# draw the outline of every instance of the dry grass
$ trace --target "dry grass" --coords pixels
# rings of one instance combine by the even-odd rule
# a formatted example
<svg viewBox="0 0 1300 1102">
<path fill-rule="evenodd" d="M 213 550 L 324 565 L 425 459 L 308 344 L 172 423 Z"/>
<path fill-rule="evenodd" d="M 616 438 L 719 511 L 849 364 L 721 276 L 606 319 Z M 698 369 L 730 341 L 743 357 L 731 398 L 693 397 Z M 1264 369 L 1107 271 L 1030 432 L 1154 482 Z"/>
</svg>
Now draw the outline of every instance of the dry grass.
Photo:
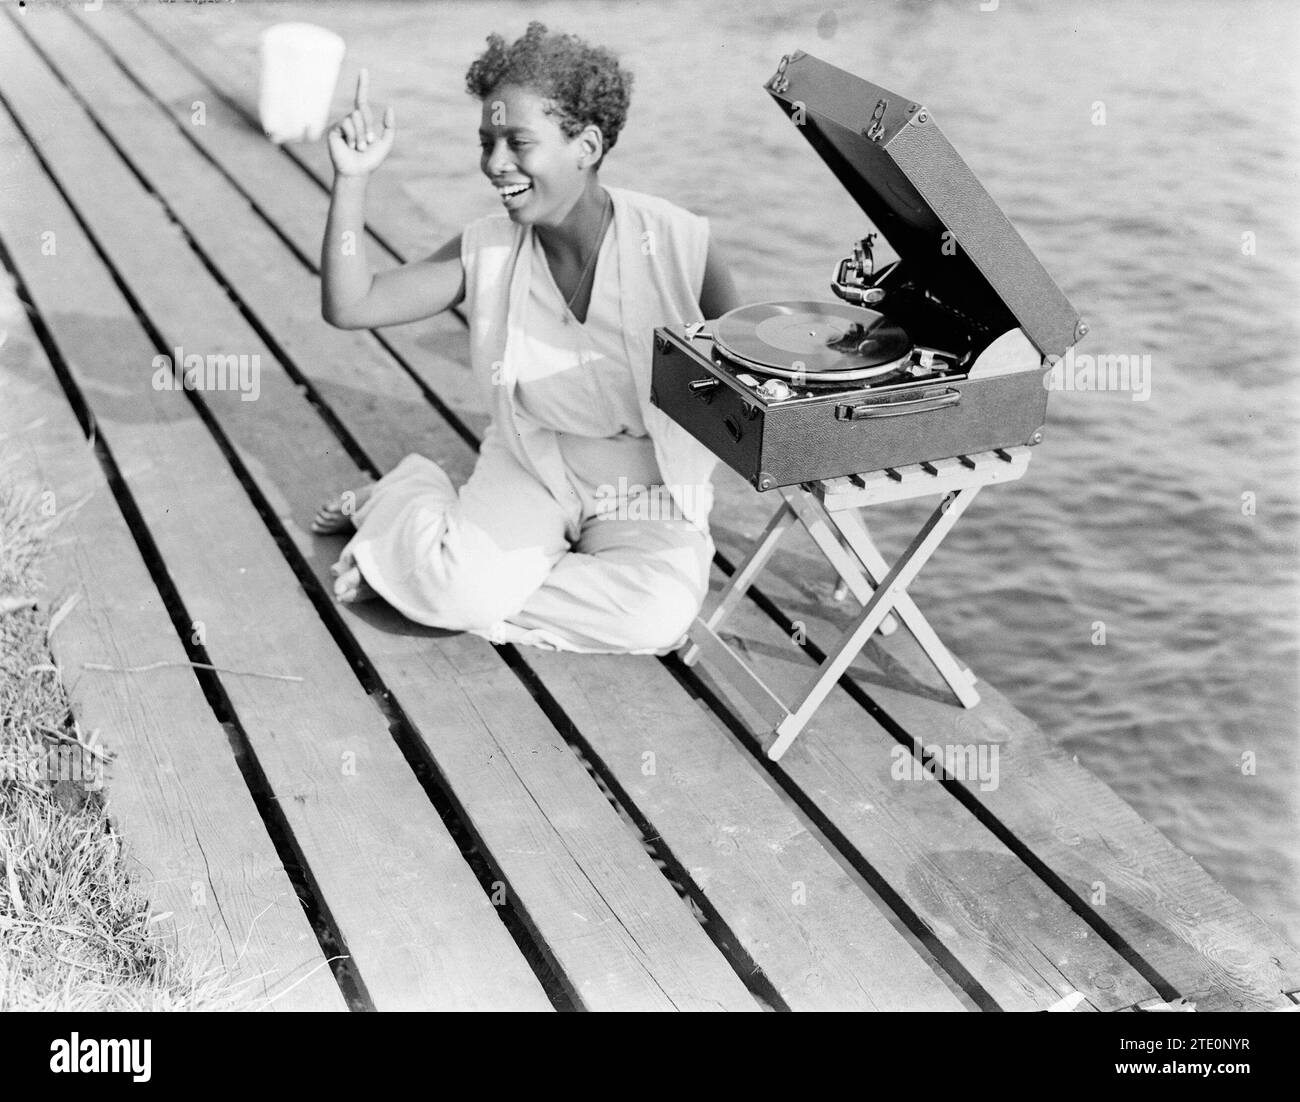
<svg viewBox="0 0 1300 1102">
<path fill-rule="evenodd" d="M 249 1004 L 232 989 L 221 967 L 191 960 L 152 929 L 148 900 L 130 883 L 119 838 L 112 833 L 98 793 L 71 779 L 58 780 L 49 766 L 51 745 L 83 740 L 47 646 L 49 615 L 30 604 L 40 587 L 39 564 L 53 524 L 41 517 L 37 495 L 0 485 L 0 1010 L 149 1010 L 232 1009 Z"/>
</svg>

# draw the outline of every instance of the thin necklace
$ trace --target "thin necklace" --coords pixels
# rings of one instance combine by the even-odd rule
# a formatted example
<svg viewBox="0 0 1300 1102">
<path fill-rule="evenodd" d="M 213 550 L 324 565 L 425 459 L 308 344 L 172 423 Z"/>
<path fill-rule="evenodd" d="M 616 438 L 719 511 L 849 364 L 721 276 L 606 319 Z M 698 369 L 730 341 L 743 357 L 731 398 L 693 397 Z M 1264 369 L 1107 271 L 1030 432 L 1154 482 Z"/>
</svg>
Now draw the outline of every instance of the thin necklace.
<svg viewBox="0 0 1300 1102">
<path fill-rule="evenodd" d="M 579 294 L 581 289 L 592 269 L 601 249 L 609 215 L 612 207 L 612 202 L 607 191 L 602 212 L 602 219 L 601 226 L 596 239 L 596 245 L 590 255 L 574 291 L 565 302 L 565 311 L 563 317 L 564 325 L 570 324 L 570 320 L 577 320 L 572 308 L 572 304 Z"/>
</svg>

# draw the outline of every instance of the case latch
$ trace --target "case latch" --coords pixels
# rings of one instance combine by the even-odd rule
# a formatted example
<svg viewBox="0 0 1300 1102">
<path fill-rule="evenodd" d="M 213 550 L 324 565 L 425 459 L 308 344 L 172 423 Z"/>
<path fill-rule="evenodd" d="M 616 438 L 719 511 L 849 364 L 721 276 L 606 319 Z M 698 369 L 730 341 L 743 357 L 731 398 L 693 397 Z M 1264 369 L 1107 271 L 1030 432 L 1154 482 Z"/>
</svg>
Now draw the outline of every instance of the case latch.
<svg viewBox="0 0 1300 1102">
<path fill-rule="evenodd" d="M 781 56 L 776 73 L 769 82 L 769 88 L 778 95 L 787 91 L 789 87 L 789 81 L 785 74 L 791 59 L 789 54 Z"/>
<path fill-rule="evenodd" d="M 888 105 L 888 99 L 880 98 L 877 103 L 871 117 L 870 125 L 863 132 L 865 137 L 874 142 L 879 142 L 884 133 L 883 118 Z"/>
</svg>

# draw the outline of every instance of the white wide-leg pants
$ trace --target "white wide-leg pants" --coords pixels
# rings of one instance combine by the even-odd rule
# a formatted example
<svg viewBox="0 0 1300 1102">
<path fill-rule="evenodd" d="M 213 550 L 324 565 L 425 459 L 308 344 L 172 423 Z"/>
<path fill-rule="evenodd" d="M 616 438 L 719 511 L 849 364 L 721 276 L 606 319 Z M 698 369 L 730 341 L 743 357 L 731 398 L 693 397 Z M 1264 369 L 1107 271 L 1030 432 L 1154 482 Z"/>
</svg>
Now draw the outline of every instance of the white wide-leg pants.
<svg viewBox="0 0 1300 1102">
<path fill-rule="evenodd" d="M 666 653 L 679 643 L 706 596 L 714 543 L 673 510 L 664 509 L 667 493 L 655 494 L 654 508 L 629 508 L 613 516 L 584 515 L 576 544 L 566 537 L 567 512 L 543 484 L 488 433 L 471 477 L 458 492 L 438 464 L 413 453 L 374 485 L 373 493 L 353 517 L 358 530 L 344 550 L 344 560 L 354 561 L 369 584 L 386 601 L 410 619 L 429 626 L 475 633 L 498 643 L 521 643 L 550 649 L 596 653 Z"/>
</svg>

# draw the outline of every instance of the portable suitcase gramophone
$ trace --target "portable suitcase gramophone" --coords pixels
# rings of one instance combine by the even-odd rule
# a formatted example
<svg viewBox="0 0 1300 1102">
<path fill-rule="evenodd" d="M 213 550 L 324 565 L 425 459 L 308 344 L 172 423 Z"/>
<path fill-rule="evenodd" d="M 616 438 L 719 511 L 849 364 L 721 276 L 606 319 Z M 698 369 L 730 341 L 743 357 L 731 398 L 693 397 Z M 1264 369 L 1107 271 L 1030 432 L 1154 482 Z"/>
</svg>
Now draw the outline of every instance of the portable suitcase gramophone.
<svg viewBox="0 0 1300 1102">
<path fill-rule="evenodd" d="M 831 286 L 840 301 L 762 303 L 743 307 L 701 327 L 656 329 L 652 400 L 759 490 L 1041 440 L 1047 400 L 1041 356 L 1061 355 L 1087 331 L 1068 301 L 947 140 L 926 107 L 797 51 L 783 60 L 766 87 L 901 259 L 876 270 L 870 234 L 838 266 Z M 1022 356 L 1003 354 L 1014 338 Z"/>
<path fill-rule="evenodd" d="M 776 726 L 779 738 L 768 754 L 778 758 L 870 635 L 893 610 L 919 641 L 965 706 L 978 702 L 971 675 L 948 654 L 906 593 L 906 587 L 981 486 L 1021 476 L 1028 462 L 1028 447 L 1040 443 L 1046 414 L 1045 356 L 1060 356 L 1088 331 L 1076 312 L 922 105 L 798 51 L 784 57 L 766 88 L 900 258 L 878 267 L 874 258 L 875 232 L 864 236 L 835 268 L 832 300 L 758 303 L 695 326 L 656 328 L 651 400 L 760 491 L 778 489 L 785 502 L 707 620 L 696 620 L 685 661 L 710 653 Z M 772 552 L 783 530 L 801 520 L 865 610 L 829 658 L 794 713 L 787 709 L 719 638 L 716 630 Z M 893 568 L 886 566 L 856 515 L 860 507 L 931 493 L 947 496 Z"/>
</svg>

